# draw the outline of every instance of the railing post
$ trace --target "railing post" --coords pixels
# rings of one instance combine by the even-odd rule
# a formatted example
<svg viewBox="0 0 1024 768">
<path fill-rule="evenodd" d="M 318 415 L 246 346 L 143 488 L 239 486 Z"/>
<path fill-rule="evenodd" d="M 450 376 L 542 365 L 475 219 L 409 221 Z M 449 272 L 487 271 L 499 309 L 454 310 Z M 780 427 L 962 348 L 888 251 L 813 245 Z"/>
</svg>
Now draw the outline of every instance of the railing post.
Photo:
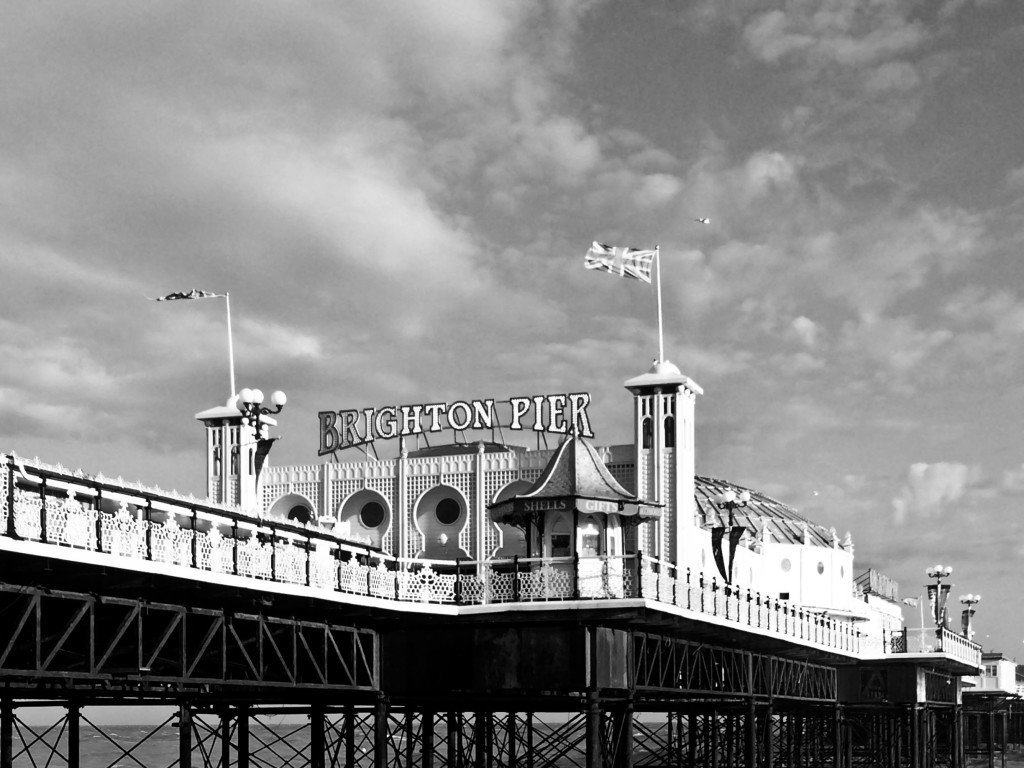
<svg viewBox="0 0 1024 768">
<path fill-rule="evenodd" d="M 102 517 L 103 517 L 102 506 L 102 490 L 98 488 L 94 503 L 96 514 L 95 526 L 96 538 L 96 552 L 103 552 Z M 11 520 L 13 522 L 13 513 Z"/>
<path fill-rule="evenodd" d="M 310 554 L 311 550 L 311 540 L 308 531 L 304 542 L 305 554 L 305 575 L 306 577 L 305 582 L 307 587 L 312 586 L 311 572 L 312 570 L 312 563 Z"/>
<path fill-rule="evenodd" d="M 40 516 L 40 541 L 45 543 L 48 537 L 47 522 L 47 505 L 46 482 L 46 478 L 44 477 L 40 486 L 40 493 L 41 501 L 39 514 Z"/>
<path fill-rule="evenodd" d="M 190 543 L 191 567 L 195 569 L 199 568 L 198 561 L 198 543 L 197 539 L 199 534 L 198 527 L 198 517 L 197 510 L 194 506 L 190 508 L 192 513 L 191 522 L 191 530 L 192 534 Z M 211 568 L 212 571 L 212 563 Z"/>
<path fill-rule="evenodd" d="M 712 602 L 712 615 L 717 616 L 717 591 L 718 587 L 717 582 L 717 577 L 713 577 L 711 582 Z"/>
<path fill-rule="evenodd" d="M 579 583 L 579 557 L 578 552 L 573 552 L 573 599 L 577 600 L 580 598 Z"/>
<path fill-rule="evenodd" d="M 143 509 L 144 536 L 145 544 L 145 560 L 153 562 L 152 535 L 152 500 L 147 498 L 145 507 Z"/>
<path fill-rule="evenodd" d="M 372 596 L 372 567 L 370 562 L 371 556 L 371 550 L 367 548 L 366 562 L 367 570 L 366 580 L 367 586 L 367 595 Z"/>
<path fill-rule="evenodd" d="M 513 599 L 514 602 L 519 602 L 521 598 L 519 570 L 519 559 L 517 553 L 513 558 Z"/>
<path fill-rule="evenodd" d="M 637 598 L 643 598 L 643 581 L 642 558 L 642 551 L 638 548 L 636 555 L 636 574 Z"/>
<path fill-rule="evenodd" d="M 458 605 L 462 605 L 462 594 L 461 571 L 460 557 L 455 559 L 456 574 L 454 592 L 455 603 Z"/>
<path fill-rule="evenodd" d="M 276 537 L 274 528 L 270 527 L 270 551 L 271 555 L 270 562 L 271 566 L 270 571 L 270 580 L 277 582 L 277 568 Z"/>
<path fill-rule="evenodd" d="M 232 518 L 232 538 L 233 542 L 232 551 L 232 569 L 233 575 L 238 575 L 239 571 L 238 566 L 238 554 L 239 544 L 237 519 Z"/>
<path fill-rule="evenodd" d="M 397 560 L 395 561 L 394 580 L 394 598 L 396 601 L 400 600 L 399 568 L 399 564 Z"/>
<path fill-rule="evenodd" d="M 15 508 L 14 510 L 15 488 L 14 461 L 13 458 L 8 458 L 7 461 L 7 497 L 5 501 L 8 513 L 7 522 L 7 536 L 13 539 L 19 538 L 16 531 L 15 522 Z"/>
<path fill-rule="evenodd" d="M 691 571 L 690 567 L 687 567 L 686 572 L 686 605 L 687 609 L 690 609 L 692 600 L 691 593 Z"/>
</svg>

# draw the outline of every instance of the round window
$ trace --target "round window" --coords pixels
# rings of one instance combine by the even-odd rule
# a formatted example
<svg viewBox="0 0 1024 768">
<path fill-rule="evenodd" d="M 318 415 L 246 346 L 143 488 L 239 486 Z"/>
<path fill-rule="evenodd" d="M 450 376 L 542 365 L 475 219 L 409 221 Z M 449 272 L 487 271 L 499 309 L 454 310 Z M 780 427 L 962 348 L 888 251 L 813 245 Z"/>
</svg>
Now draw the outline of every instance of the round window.
<svg viewBox="0 0 1024 768">
<path fill-rule="evenodd" d="M 817 565 L 817 571 L 819 575 L 823 574 L 825 569 L 824 566 L 823 562 L 819 562 Z"/>
<path fill-rule="evenodd" d="M 367 528 L 376 528 L 385 520 L 385 510 L 379 502 L 371 501 L 364 504 L 359 514 L 360 523 Z"/>
<path fill-rule="evenodd" d="M 450 498 L 446 498 L 439 501 L 435 509 L 435 514 L 438 521 L 444 525 L 452 525 L 457 522 L 461 515 L 461 508 L 459 504 L 455 499 Z"/>
<path fill-rule="evenodd" d="M 784 558 L 781 563 L 782 570 L 785 572 L 790 572 L 792 565 L 790 559 Z"/>
</svg>

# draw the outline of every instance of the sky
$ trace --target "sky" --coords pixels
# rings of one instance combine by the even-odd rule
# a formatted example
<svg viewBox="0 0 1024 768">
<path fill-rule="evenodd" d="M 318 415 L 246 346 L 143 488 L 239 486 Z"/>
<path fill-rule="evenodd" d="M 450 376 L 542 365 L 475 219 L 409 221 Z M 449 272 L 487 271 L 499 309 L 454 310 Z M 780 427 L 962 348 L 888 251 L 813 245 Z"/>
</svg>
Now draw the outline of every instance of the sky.
<svg viewBox="0 0 1024 768">
<path fill-rule="evenodd" d="M 1024 87 L 1024 4 L 1016 0 L 696 0 L 283 3 L 40 2 L 6 7 L 0 54 L 0 450 L 204 496 L 204 434 L 193 415 L 231 396 L 225 300 L 157 302 L 146 299 L 188 289 L 229 292 L 236 385 L 287 392 L 273 464 L 317 463 L 318 411 L 486 397 L 587 391 L 597 444 L 629 443 L 632 412 L 623 381 L 646 371 L 658 353 L 656 297 L 651 286 L 583 269 L 591 241 L 661 250 L 665 355 L 705 390 L 697 403 L 697 472 L 761 491 L 854 538 L 858 566 L 876 568 L 900 583 L 901 598 L 920 595 L 930 564 L 953 565 L 953 594 L 981 594 L 975 626 L 983 646 L 1024 660 L 1024 612 L 1018 587 L 1024 556 L 1024 343 Z"/>
</svg>

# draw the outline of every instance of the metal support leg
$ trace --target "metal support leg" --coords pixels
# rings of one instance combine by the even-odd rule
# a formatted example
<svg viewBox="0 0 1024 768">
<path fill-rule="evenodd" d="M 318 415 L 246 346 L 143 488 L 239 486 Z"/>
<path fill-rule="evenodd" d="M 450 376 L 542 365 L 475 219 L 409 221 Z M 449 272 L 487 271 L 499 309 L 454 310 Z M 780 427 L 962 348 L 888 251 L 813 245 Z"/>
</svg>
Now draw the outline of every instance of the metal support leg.
<svg viewBox="0 0 1024 768">
<path fill-rule="evenodd" d="M 326 750 L 325 729 L 325 713 L 322 706 L 312 706 L 310 714 L 310 741 L 309 748 L 310 752 L 309 761 L 310 768 L 325 768 L 325 754 Z"/>
<path fill-rule="evenodd" d="M 249 723 L 249 713 L 248 709 L 243 707 L 238 710 L 237 717 L 236 735 L 237 747 L 237 768 L 249 768 L 250 762 Z"/>
<path fill-rule="evenodd" d="M 67 764 L 68 768 L 80 768 L 80 706 L 75 703 L 71 703 L 68 707 Z"/>
<path fill-rule="evenodd" d="M 756 703 L 752 694 L 748 701 L 744 734 L 745 738 L 744 750 L 745 764 L 751 768 L 755 767 L 757 763 L 757 718 Z"/>
<path fill-rule="evenodd" d="M 178 719 L 179 731 L 179 759 L 178 764 L 179 768 L 191 768 L 192 742 L 193 731 L 192 716 L 192 712 L 187 702 L 184 702 L 179 705 L 179 715 Z"/>
<path fill-rule="evenodd" d="M 13 768 L 13 749 L 14 715 L 13 701 L 5 696 L 0 702 L 0 768 Z"/>
<path fill-rule="evenodd" d="M 423 712 L 422 721 L 422 768 L 433 768 L 435 748 L 434 741 L 435 716 L 434 712 L 428 710 Z"/>
<path fill-rule="evenodd" d="M 374 768 L 387 768 L 388 746 L 388 702 L 384 696 L 379 696 L 374 711 Z"/>
<path fill-rule="evenodd" d="M 221 767 L 228 768 L 231 764 L 231 732 L 230 728 L 231 718 L 230 709 L 224 709 L 220 714 L 220 729 Z"/>
<path fill-rule="evenodd" d="M 344 768 L 355 768 L 355 751 L 356 713 L 353 705 L 346 705 L 344 716 L 345 763 Z"/>
<path fill-rule="evenodd" d="M 595 691 L 588 692 L 586 708 L 586 768 L 603 768 L 601 741 L 601 706 Z"/>
<path fill-rule="evenodd" d="M 516 716 L 514 712 L 509 712 L 507 716 L 507 764 L 508 768 L 518 768 L 517 753 L 516 720 Z"/>
</svg>

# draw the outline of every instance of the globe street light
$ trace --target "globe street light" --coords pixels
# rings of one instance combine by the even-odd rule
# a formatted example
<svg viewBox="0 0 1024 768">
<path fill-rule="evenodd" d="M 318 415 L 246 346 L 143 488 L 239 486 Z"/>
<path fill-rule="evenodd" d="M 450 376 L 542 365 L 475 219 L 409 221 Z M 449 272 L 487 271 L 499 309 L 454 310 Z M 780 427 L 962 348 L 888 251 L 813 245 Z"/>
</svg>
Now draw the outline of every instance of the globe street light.
<svg viewBox="0 0 1024 768">
<path fill-rule="evenodd" d="M 258 438 L 262 436 L 264 423 L 263 416 L 281 412 L 287 401 L 287 397 L 285 393 L 279 390 L 272 393 L 271 402 L 275 407 L 274 409 L 263 407 L 264 393 L 259 389 L 244 388 L 239 392 L 236 406 L 242 415 L 242 423 L 253 426 Z"/>
<path fill-rule="evenodd" d="M 968 593 L 960 596 L 959 601 L 966 607 L 962 614 L 962 632 L 964 637 L 969 640 L 973 639 L 974 631 L 971 626 L 973 616 L 975 612 L 974 607 L 981 599 L 980 595 Z"/>
<path fill-rule="evenodd" d="M 927 585 L 928 592 L 933 608 L 933 614 L 937 627 L 942 627 L 946 625 L 946 613 L 945 608 L 947 596 L 951 586 L 950 584 L 942 585 L 942 580 L 947 578 L 952 574 L 953 567 L 937 564 L 926 569 L 926 576 L 936 580 L 935 586 Z"/>
<path fill-rule="evenodd" d="M 728 526 L 717 526 L 712 529 L 712 553 L 719 571 L 727 585 L 731 584 L 731 579 L 736 547 L 745 529 L 741 527 L 736 527 L 734 516 L 735 509 L 745 507 L 750 501 L 751 496 L 749 490 L 743 490 L 738 494 L 732 488 L 728 488 L 722 492 L 716 495 L 712 501 L 714 505 L 729 512 Z M 728 534 L 729 550 L 727 564 L 723 555 L 722 546 L 723 539 Z"/>
</svg>

